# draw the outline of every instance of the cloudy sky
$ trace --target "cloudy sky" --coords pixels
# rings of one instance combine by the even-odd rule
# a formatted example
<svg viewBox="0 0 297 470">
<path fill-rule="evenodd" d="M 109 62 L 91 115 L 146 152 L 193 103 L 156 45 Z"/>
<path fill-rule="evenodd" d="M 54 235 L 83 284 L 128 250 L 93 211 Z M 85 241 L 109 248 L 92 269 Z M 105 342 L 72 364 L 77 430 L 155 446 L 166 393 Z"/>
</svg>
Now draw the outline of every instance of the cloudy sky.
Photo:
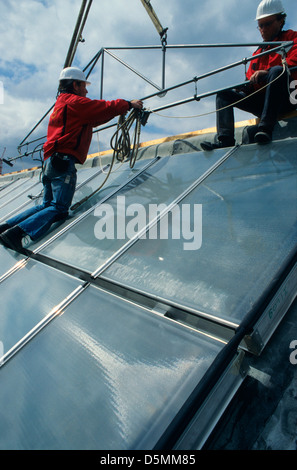
<svg viewBox="0 0 297 470">
<path fill-rule="evenodd" d="M 4 94 L 0 107 L 1 124 L 0 131 L 0 157 L 6 146 L 5 158 L 17 157 L 17 146 L 55 102 L 59 74 L 63 67 L 81 5 L 81 0 L 0 0 L 1 8 L 0 37 L 0 100 Z M 259 0 L 150 0 L 163 27 L 168 28 L 167 45 L 251 43 L 260 42 L 261 38 L 254 19 Z M 160 46 L 160 38 L 140 0 L 93 0 L 83 34 L 84 41 L 79 44 L 73 64 L 83 69 L 101 48 L 143 46 Z M 225 65 L 230 64 L 250 56 L 255 47 L 246 47 L 231 48 L 168 48 L 166 54 L 166 87 L 186 81 Z M 182 105 L 151 115 L 146 126 L 142 128 L 141 140 L 145 141 L 198 129 L 215 126 L 214 97 L 199 101 Z M 152 85 L 142 80 L 117 61 L 105 54 L 103 98 L 108 100 L 118 98 L 131 99 L 144 97 L 157 91 Z M 158 86 L 162 85 L 162 54 L 160 50 L 120 50 L 110 51 Z M 244 65 L 198 82 L 198 94 L 218 89 L 224 86 L 242 82 L 244 78 Z M 193 84 L 166 94 L 164 98 L 156 97 L 145 101 L 145 106 L 151 110 L 194 96 L 195 88 Z M 101 61 L 99 62 L 89 78 L 92 83 L 88 88 L 88 98 L 100 98 Z M 285 29 L 297 29 L 296 0 L 282 0 L 288 16 Z M 91 151 L 109 149 L 110 134 L 101 132 L 93 141 Z M 13 170 L 31 167 L 36 165 L 29 156 L 16 161 Z M 47 117 L 31 136 L 30 140 L 45 136 L 48 118 Z M 250 116 L 238 111 L 237 120 L 245 119 Z M 23 148 L 23 152 L 32 150 L 38 143 Z M 3 171 L 12 171 L 5 164 Z"/>
</svg>

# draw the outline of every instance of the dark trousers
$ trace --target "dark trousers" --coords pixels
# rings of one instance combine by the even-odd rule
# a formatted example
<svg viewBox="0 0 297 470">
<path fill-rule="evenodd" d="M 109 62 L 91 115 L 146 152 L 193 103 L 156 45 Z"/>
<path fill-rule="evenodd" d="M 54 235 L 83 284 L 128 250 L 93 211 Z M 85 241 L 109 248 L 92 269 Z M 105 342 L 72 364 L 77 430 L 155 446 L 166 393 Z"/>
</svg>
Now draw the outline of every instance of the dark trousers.
<svg viewBox="0 0 297 470">
<path fill-rule="evenodd" d="M 272 132 L 275 125 L 278 119 L 279 115 L 294 110 L 296 106 L 290 103 L 290 92 L 288 82 L 288 75 L 286 71 L 279 79 L 272 83 L 283 71 L 283 66 L 274 66 L 269 71 L 265 83 L 271 83 L 263 90 L 247 98 L 239 103 L 221 110 L 219 110 L 237 101 L 250 94 L 245 90 L 235 90 L 235 89 L 223 91 L 217 94 L 216 102 L 217 116 L 217 132 L 219 141 L 226 141 L 234 144 L 234 107 L 251 113 L 260 118 L 260 122 L 258 127 Z"/>
</svg>

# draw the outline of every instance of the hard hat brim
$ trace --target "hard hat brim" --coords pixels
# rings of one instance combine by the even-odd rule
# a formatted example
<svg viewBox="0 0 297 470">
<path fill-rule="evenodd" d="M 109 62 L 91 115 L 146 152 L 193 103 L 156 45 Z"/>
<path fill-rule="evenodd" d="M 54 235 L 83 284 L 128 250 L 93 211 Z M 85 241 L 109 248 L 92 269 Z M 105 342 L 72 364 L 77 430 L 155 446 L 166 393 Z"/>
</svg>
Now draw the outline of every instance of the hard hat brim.
<svg viewBox="0 0 297 470">
<path fill-rule="evenodd" d="M 285 12 L 283 11 L 280 12 L 265 14 L 258 16 L 255 18 L 255 21 L 257 21 L 264 18 L 275 15 L 282 14 Z"/>
</svg>

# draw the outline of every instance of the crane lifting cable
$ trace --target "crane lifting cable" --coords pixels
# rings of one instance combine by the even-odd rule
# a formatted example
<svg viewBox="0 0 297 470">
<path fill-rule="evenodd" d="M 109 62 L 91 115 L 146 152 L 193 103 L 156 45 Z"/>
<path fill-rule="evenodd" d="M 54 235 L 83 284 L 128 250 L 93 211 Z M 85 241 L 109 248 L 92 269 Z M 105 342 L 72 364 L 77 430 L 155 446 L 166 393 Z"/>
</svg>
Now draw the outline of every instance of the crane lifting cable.
<svg viewBox="0 0 297 470">
<path fill-rule="evenodd" d="M 150 2 L 150 0 L 141 0 L 142 3 L 147 12 L 151 19 L 155 27 L 161 38 L 162 41 L 164 39 L 162 38 L 166 35 L 168 28 L 163 28 Z"/>
</svg>

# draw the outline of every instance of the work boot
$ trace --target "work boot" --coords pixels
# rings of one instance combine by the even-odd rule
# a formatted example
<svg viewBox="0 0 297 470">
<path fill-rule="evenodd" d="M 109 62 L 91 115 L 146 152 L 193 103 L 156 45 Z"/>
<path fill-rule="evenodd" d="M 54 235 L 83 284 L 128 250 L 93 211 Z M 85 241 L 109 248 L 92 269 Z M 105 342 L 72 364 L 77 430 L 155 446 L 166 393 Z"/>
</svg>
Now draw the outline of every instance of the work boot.
<svg viewBox="0 0 297 470">
<path fill-rule="evenodd" d="M 15 227 L 9 229 L 4 232 L 0 235 L 0 242 L 5 246 L 18 252 L 25 254 L 27 254 L 26 250 L 23 248 L 22 243 L 22 238 L 26 235 L 23 231 L 19 226 L 15 226 Z"/>
<path fill-rule="evenodd" d="M 207 141 L 202 141 L 200 144 L 202 150 L 207 151 L 211 151 L 217 149 L 221 147 L 221 144 L 219 143 L 214 143 Z"/>
<path fill-rule="evenodd" d="M 272 132 L 264 128 L 259 128 L 257 133 L 255 135 L 255 142 L 259 144 L 267 144 L 271 142 L 272 138 Z"/>
<path fill-rule="evenodd" d="M 6 223 L 2 224 L 0 226 L 0 234 L 9 229 L 11 227 Z"/>
<path fill-rule="evenodd" d="M 258 131 L 258 125 L 249 125 L 244 128 L 242 134 L 242 143 L 243 145 L 255 143 L 255 136 Z"/>
<path fill-rule="evenodd" d="M 206 151 L 210 151 L 221 148 L 231 147 L 235 145 L 235 140 L 231 138 L 226 138 L 220 140 L 220 139 L 216 142 L 213 143 L 208 141 L 202 141 L 200 144 L 202 150 Z"/>
</svg>

